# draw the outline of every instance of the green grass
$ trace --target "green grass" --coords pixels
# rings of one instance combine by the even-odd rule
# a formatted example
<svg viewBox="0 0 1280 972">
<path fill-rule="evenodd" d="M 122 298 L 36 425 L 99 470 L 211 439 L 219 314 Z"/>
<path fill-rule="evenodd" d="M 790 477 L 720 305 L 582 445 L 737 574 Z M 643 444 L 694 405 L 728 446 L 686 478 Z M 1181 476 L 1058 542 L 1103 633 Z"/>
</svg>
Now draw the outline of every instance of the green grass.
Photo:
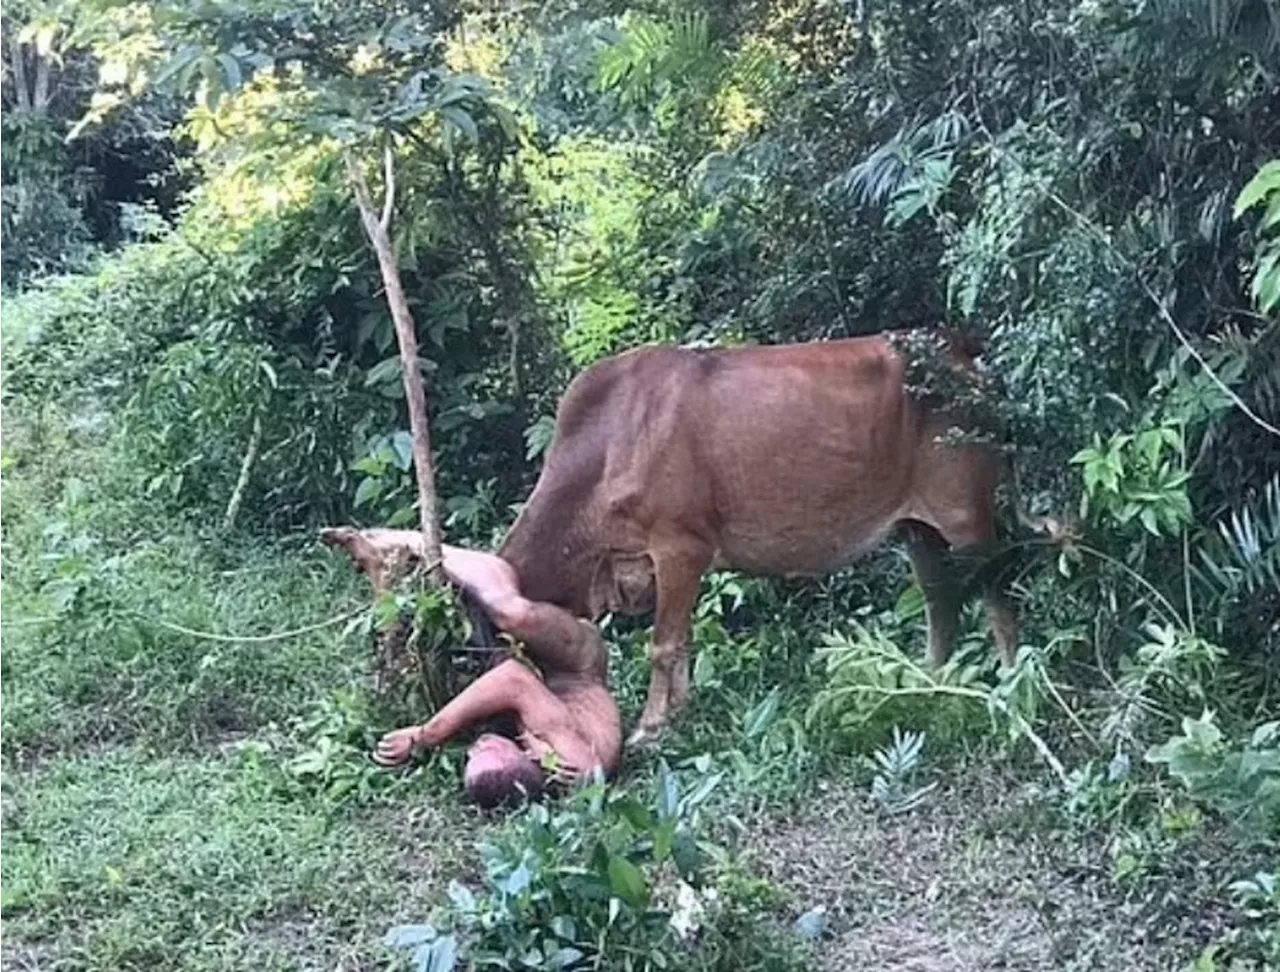
<svg viewBox="0 0 1280 972">
<path fill-rule="evenodd" d="M 24 954 L 75 969 L 135 969 L 330 968 L 348 960 L 372 961 L 382 954 L 377 940 L 389 925 L 420 918 L 436 904 L 445 879 L 464 870 L 483 824 L 477 813 L 461 806 L 450 788 L 421 774 L 384 805 L 337 814 L 321 799 L 280 798 L 233 752 L 212 752 L 203 756 L 154 756 L 129 747 L 99 753 L 64 757 L 32 771 L 6 774 L 3 875 L 6 960 Z"/>
<path fill-rule="evenodd" d="M 438 903 L 443 885 L 469 868 L 486 819 L 460 802 L 457 772 L 427 767 L 398 780 L 362 769 L 378 784 L 341 803 L 317 784 L 288 775 L 288 760 L 309 742 L 297 721 L 362 681 L 370 656 L 367 636 L 335 625 L 294 638 L 265 642 L 210 640 L 174 631 L 169 624 L 221 634 L 260 634 L 308 626 L 365 605 L 365 583 L 338 557 L 311 544 L 214 541 L 180 529 L 166 538 L 109 536 L 96 519 L 61 503 L 36 531 L 22 502 L 6 506 L 3 698 L 4 805 L 3 906 L 5 964 L 56 969 L 287 969 L 379 964 L 386 958 L 378 939 L 395 922 L 420 919 Z"/>
<path fill-rule="evenodd" d="M 379 776 L 354 798 L 339 803 L 317 782 L 289 776 L 288 760 L 309 743 L 297 721 L 362 682 L 370 660 L 368 636 L 337 624 L 279 641 L 232 641 L 182 634 L 175 626 L 222 635 L 260 635 L 314 625 L 367 605 L 367 586 L 342 559 L 305 537 L 272 542 L 210 535 L 198 526 L 169 523 L 143 528 L 146 503 L 112 498 L 74 484 L 102 454 L 69 433 L 36 453 L 28 440 L 7 455 L 4 481 L 3 668 L 0 672 L 4 755 L 2 884 L 5 966 L 56 969 L 285 969 L 384 964 L 379 938 L 392 923 L 420 919 L 438 903 L 443 885 L 469 868 L 486 820 L 459 801 L 457 773 L 428 767 L 395 781 Z"/>
<path fill-rule="evenodd" d="M 198 745 L 290 717 L 334 688 L 350 683 L 368 663 L 364 642 L 337 625 L 278 642 L 210 640 L 180 632 L 174 626 L 220 635 L 263 635 L 317 624 L 362 606 L 361 592 L 349 569 L 324 552 L 265 546 L 208 554 L 197 538 L 157 541 L 147 539 L 113 550 L 86 531 L 17 566 L 26 587 L 6 584 L 3 689 L 4 753 L 19 758 L 94 744 L 133 740 L 157 746 Z"/>
</svg>

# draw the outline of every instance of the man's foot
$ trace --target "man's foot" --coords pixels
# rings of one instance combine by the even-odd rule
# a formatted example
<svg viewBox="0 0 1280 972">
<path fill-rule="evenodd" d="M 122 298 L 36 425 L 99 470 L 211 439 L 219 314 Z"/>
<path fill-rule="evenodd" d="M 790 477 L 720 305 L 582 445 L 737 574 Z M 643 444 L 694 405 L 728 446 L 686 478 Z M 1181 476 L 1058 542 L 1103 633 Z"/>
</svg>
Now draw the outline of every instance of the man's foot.
<svg viewBox="0 0 1280 972">
<path fill-rule="evenodd" d="M 627 739 L 626 745 L 627 749 L 655 749 L 665 729 L 664 725 L 647 725 L 642 722 Z"/>
</svg>

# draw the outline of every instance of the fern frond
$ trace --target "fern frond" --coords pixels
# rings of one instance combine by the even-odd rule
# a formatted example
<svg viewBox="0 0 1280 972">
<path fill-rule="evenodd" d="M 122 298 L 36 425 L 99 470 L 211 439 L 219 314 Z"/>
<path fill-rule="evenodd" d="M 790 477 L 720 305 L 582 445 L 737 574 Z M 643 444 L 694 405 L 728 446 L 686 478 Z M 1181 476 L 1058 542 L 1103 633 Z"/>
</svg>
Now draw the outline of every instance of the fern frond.
<svg viewBox="0 0 1280 972">
<path fill-rule="evenodd" d="M 877 749 L 873 755 L 873 761 L 879 768 L 872 782 L 871 793 L 873 799 L 887 814 L 896 815 L 908 812 L 920 806 L 937 786 L 936 782 L 917 788 L 911 787 L 912 779 L 918 767 L 926 735 L 920 732 L 902 732 L 895 725 L 892 740 L 889 745 Z"/>
<path fill-rule="evenodd" d="M 929 159 L 941 158 L 952 152 L 969 133 L 969 120 L 960 112 L 950 110 L 933 119 L 906 126 L 832 183 L 831 188 L 848 196 L 859 205 L 883 206 L 909 183 L 918 167 Z"/>
<path fill-rule="evenodd" d="M 1219 521 L 1215 531 L 1198 550 L 1201 564 L 1198 572 L 1202 580 L 1224 597 L 1232 597 L 1280 588 L 1280 475 L 1276 475 L 1265 485 L 1256 504 L 1241 506 Z"/>
</svg>

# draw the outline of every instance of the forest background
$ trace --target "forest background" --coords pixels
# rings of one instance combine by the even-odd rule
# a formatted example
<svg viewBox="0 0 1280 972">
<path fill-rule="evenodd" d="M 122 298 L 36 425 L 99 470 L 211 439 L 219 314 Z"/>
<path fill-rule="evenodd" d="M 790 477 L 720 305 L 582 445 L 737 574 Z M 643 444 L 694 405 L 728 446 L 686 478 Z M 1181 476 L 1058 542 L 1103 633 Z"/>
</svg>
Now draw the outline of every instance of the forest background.
<svg viewBox="0 0 1280 972">
<path fill-rule="evenodd" d="M 1268 968 L 1280 965 L 1280 326 L 1280 9 L 1265 0 L 812 0 L 711 3 L 140 2 L 19 0 L 3 10 L 3 872 L 4 960 L 25 968 L 448 967 L 569 968 Z M 369 693 L 370 631 L 406 603 L 430 614 L 434 644 L 452 643 L 459 623 L 447 600 L 407 594 L 375 606 L 349 566 L 315 544 L 319 525 L 414 523 L 413 455 L 393 323 L 352 189 L 350 162 L 381 197 L 393 173 L 392 243 L 421 346 L 445 536 L 491 547 L 532 487 L 566 383 L 593 360 L 648 341 L 704 345 L 811 340 L 909 327 L 953 327 L 983 338 L 989 399 L 1026 508 L 1076 522 L 1067 536 L 1037 537 L 1006 517 L 1024 629 L 1018 667 L 1001 673 L 974 614 L 957 658 L 938 674 L 923 668 L 922 599 L 892 546 L 840 576 L 803 584 L 713 576 L 697 612 L 694 708 L 655 754 L 631 754 L 620 784 L 553 807 L 484 816 L 458 802 L 455 752 L 397 778 L 371 769 L 365 753 L 378 732 L 422 707 Z M 645 681 L 645 629 L 610 620 L 614 682 L 632 719 Z"/>
</svg>

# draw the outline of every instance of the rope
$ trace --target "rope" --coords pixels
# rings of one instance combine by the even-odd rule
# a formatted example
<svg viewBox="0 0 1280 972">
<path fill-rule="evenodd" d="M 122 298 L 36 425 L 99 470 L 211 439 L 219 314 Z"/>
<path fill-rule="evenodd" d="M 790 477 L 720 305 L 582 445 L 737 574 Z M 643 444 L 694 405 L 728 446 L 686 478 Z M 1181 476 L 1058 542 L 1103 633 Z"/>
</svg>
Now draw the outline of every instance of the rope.
<svg viewBox="0 0 1280 972">
<path fill-rule="evenodd" d="M 363 613 L 367 608 L 359 608 L 317 623 L 285 631 L 262 635 L 228 635 L 192 629 L 176 623 L 133 612 L 135 616 L 143 620 L 169 630 L 202 640 L 226 643 L 264 643 L 285 640 L 327 628 L 354 618 Z"/>
<path fill-rule="evenodd" d="M 14 620 L 0 621 L 0 627 L 22 627 L 50 623 L 58 620 L 57 616 L 46 616 L 48 617 L 22 618 Z"/>
</svg>

